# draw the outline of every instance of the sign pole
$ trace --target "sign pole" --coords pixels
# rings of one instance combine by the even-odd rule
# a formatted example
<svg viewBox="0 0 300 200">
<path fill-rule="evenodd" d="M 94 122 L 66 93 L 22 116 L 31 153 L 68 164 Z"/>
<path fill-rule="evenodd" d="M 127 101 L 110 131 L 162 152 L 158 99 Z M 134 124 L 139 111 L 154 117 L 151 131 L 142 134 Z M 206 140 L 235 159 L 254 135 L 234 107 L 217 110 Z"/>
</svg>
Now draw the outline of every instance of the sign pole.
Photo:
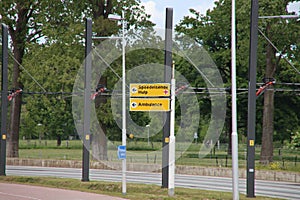
<svg viewBox="0 0 300 200">
<path fill-rule="evenodd" d="M 232 166 L 232 170 L 233 178 L 232 176 L 233 192 L 233 198 L 234 200 L 238 200 L 239 198 L 239 182 L 238 161 L 238 144 L 237 123 L 237 113 L 236 92 L 236 25 L 235 4 L 235 0 L 232 0 L 232 25 L 231 23 L 232 29 L 231 37 L 232 43 L 231 41 L 232 48 L 231 46 L 232 52 L 231 51 L 232 57 L 232 67 L 231 71 L 232 81 L 232 138 Z"/>
<path fill-rule="evenodd" d="M 175 89 L 176 85 L 175 78 L 175 66 L 173 62 L 172 74 L 171 85 L 171 101 L 170 120 L 170 134 L 169 153 L 169 181 L 168 192 L 169 196 L 174 196 L 175 190 L 174 192 L 175 186 Z"/>
<path fill-rule="evenodd" d="M 7 110 L 7 106 L 8 102 L 7 98 L 8 90 L 8 28 L 6 25 L 2 24 L 2 70 L 1 97 L 1 125 L 0 152 L 0 175 L 5 177 L 6 173 L 6 139 L 7 133 L 6 135 Z"/>
<path fill-rule="evenodd" d="M 126 75 L 125 56 L 125 14 L 123 10 L 122 13 L 122 145 L 125 146 L 125 152 L 126 150 Z M 122 159 L 122 194 L 125 195 L 126 195 L 126 156 L 125 159 Z"/>
</svg>

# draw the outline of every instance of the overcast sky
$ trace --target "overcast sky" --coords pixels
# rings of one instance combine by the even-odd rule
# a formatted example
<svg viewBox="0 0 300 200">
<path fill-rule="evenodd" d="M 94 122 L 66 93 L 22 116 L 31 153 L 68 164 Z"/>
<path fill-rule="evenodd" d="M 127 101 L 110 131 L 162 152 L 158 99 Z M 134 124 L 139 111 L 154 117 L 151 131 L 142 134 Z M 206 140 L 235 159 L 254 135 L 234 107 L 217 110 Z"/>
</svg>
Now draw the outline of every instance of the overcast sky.
<svg viewBox="0 0 300 200">
<path fill-rule="evenodd" d="M 152 15 L 151 16 L 151 21 L 152 21 L 157 24 L 157 28 L 164 28 L 165 24 L 165 11 L 167 7 L 169 7 L 173 8 L 173 11 L 174 25 L 178 24 L 183 18 L 183 17 L 188 15 L 190 14 L 189 9 L 192 8 L 198 11 L 202 14 L 206 14 L 206 10 L 211 9 L 213 8 L 215 4 L 213 3 L 217 0 L 141 0 L 142 4 L 143 5 L 144 5 L 147 13 Z M 296 11 L 298 15 L 299 14 L 300 6 L 300 2 L 297 3 L 291 6 L 292 10 Z"/>
</svg>

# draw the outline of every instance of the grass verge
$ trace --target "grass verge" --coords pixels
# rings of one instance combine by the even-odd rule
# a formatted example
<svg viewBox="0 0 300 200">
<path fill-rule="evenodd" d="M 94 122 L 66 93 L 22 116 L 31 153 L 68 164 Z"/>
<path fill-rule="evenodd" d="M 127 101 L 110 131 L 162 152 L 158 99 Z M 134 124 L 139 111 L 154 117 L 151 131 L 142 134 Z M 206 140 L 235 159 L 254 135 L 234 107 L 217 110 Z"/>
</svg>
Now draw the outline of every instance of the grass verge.
<svg viewBox="0 0 300 200">
<path fill-rule="evenodd" d="M 145 199 L 156 200 L 167 200 L 171 199 L 182 200 L 198 200 L 202 199 L 209 200 L 228 200 L 232 199 L 232 193 L 222 192 L 208 191 L 195 189 L 175 188 L 175 197 L 168 197 L 168 190 L 160 187 L 156 185 L 136 184 L 127 183 L 127 193 L 125 197 L 121 193 L 122 189 L 121 183 L 92 181 L 88 182 L 82 182 L 76 179 L 72 179 L 45 177 L 35 177 L 13 176 L 0 176 L 0 182 L 13 183 L 34 185 L 57 188 L 75 190 L 79 191 L 95 193 L 121 197 L 128 199 L 135 200 Z M 261 197 L 257 196 L 255 200 L 270 200 L 275 198 Z M 244 195 L 240 195 L 240 200 L 247 199 Z"/>
<path fill-rule="evenodd" d="M 19 140 L 19 154 L 20 158 L 39 159 L 77 160 L 82 160 L 82 140 L 63 140 L 60 146 L 58 148 L 56 140 Z M 231 155 L 227 155 L 228 144 L 223 144 L 215 148 L 203 158 L 199 159 L 199 151 L 202 145 L 193 143 L 188 145 L 188 149 L 186 151 L 177 149 L 176 153 L 179 157 L 176 161 L 177 165 L 201 166 L 216 167 L 231 167 L 232 163 Z M 259 158 L 260 156 L 260 147 L 256 147 L 256 151 L 255 156 L 257 169 L 282 171 L 291 172 L 300 172 L 300 167 L 299 150 L 294 150 L 284 147 L 274 149 L 274 162 L 270 164 L 260 164 Z M 127 151 L 128 161 L 132 163 L 148 163 L 157 164 L 161 163 L 161 142 L 152 142 L 148 145 L 147 141 L 130 141 L 129 139 L 127 146 Z M 247 162 L 246 158 L 247 152 L 246 153 L 247 147 L 243 144 L 239 144 L 239 168 L 246 169 Z M 119 141 L 112 144 L 109 143 L 108 148 L 108 160 L 112 160 L 117 159 L 117 146 L 122 143 Z M 180 148 L 185 149 L 185 143 L 180 144 Z M 135 154 L 132 157 L 129 153 Z"/>
</svg>

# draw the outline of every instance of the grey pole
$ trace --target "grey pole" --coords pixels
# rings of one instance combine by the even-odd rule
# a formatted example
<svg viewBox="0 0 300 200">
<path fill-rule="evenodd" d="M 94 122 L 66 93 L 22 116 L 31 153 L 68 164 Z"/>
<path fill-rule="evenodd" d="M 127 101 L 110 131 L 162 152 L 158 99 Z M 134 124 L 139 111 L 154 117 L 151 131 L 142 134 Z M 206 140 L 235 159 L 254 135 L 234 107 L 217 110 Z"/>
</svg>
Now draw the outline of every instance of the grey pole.
<svg viewBox="0 0 300 200">
<path fill-rule="evenodd" d="M 86 20 L 86 25 L 85 46 L 85 62 L 84 93 L 84 112 L 83 133 L 83 146 L 82 167 L 82 181 L 89 181 L 89 160 L 90 152 L 89 154 L 90 144 L 90 119 L 91 101 L 90 97 L 91 93 L 91 75 L 92 57 L 90 53 L 92 49 L 92 20 L 88 18 Z"/>
<path fill-rule="evenodd" d="M 172 32 L 173 24 L 173 9 L 171 8 L 166 8 L 166 16 L 165 37 L 165 55 L 164 66 L 165 64 L 164 79 L 165 83 L 171 83 L 172 69 L 171 71 L 172 63 Z M 162 154 L 162 188 L 168 188 L 169 170 L 169 148 L 168 143 L 169 145 L 170 127 L 170 112 L 166 112 L 164 116 L 165 126 L 164 124 L 163 130 L 163 134 L 162 145 L 163 149 Z"/>
<path fill-rule="evenodd" d="M 259 7 L 258 0 L 252 0 L 251 9 L 251 16 L 250 39 L 250 46 L 249 69 L 249 81 L 248 104 L 248 120 L 247 143 L 247 192 L 246 190 L 247 197 L 255 197 L 255 139 L 255 133 L 256 111 L 256 78 L 257 56 L 258 30 L 258 11 Z"/>
<path fill-rule="evenodd" d="M 0 152 L 0 175 L 5 177 L 6 173 L 6 140 L 7 132 L 6 134 L 7 110 L 7 106 L 8 102 L 7 98 L 8 90 L 8 28 L 6 25 L 2 24 L 2 72 L 1 93 L 1 133 Z"/>
</svg>

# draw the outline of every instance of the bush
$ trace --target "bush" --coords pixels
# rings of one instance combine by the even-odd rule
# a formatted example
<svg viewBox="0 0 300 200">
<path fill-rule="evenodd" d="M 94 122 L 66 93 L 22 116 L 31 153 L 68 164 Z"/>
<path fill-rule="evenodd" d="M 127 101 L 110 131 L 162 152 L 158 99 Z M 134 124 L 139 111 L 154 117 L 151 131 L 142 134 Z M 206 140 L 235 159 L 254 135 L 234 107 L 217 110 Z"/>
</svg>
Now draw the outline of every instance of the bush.
<svg viewBox="0 0 300 200">
<path fill-rule="evenodd" d="M 300 134 L 298 131 L 294 133 L 293 132 L 291 133 L 292 137 L 290 138 L 292 138 L 291 143 L 289 146 L 289 148 L 293 149 L 297 149 L 300 148 Z"/>
</svg>

